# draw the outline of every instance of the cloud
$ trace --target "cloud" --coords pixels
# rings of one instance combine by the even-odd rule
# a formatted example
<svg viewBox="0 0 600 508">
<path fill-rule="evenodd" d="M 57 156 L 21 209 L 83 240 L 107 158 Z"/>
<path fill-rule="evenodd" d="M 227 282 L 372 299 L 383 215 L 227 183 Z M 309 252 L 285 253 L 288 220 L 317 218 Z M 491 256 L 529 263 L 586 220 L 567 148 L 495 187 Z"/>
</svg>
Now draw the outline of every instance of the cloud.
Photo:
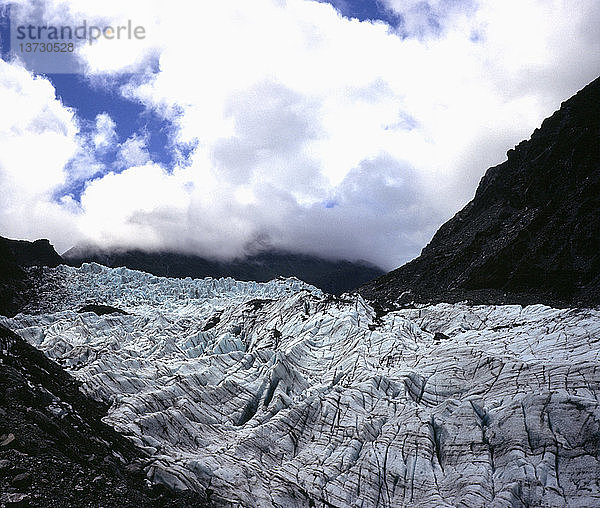
<svg viewBox="0 0 600 508">
<path fill-rule="evenodd" d="M 118 167 L 125 168 L 144 165 L 150 161 L 150 155 L 147 148 L 147 136 L 143 136 L 138 134 L 134 134 L 119 146 L 119 149 L 116 164 Z"/>
<path fill-rule="evenodd" d="M 477 5 L 476 0 L 382 0 L 383 5 L 398 16 L 398 30 L 403 36 L 423 38 L 431 35 L 438 36 L 444 33 L 447 28 L 457 23 L 460 17 L 465 17 L 471 15 L 476 11 Z"/>
<path fill-rule="evenodd" d="M 0 60 L 0 157 L 0 183 L 2 190 L 0 197 L 0 227 L 3 235 L 17 237 L 37 237 L 56 236 L 64 239 L 63 228 L 70 228 L 71 214 L 61 205 L 52 201 L 52 191 L 66 181 L 65 166 L 77 151 L 77 124 L 72 111 L 64 107 L 55 97 L 53 87 L 47 80 L 34 77 L 23 67 Z"/>
<path fill-rule="evenodd" d="M 599 6 L 597 0 L 582 0 L 574 10 L 567 1 L 545 2 L 541 0 L 386 2 L 403 20 L 403 32 L 380 22 L 349 20 L 329 4 L 305 0 L 257 0 L 253 2 L 171 2 L 167 10 L 162 3 L 150 1 L 45 2 L 46 8 L 73 20 L 109 23 L 130 19 L 145 26 L 148 37 L 142 41 L 101 41 L 80 51 L 89 78 L 109 86 L 120 83 L 122 94 L 173 123 L 169 146 L 176 152 L 185 146 L 193 147 L 187 157 L 176 156 L 173 166 L 164 167 L 152 160 L 143 131 L 118 144 L 111 118 L 100 114 L 93 129 L 84 129 L 71 112 L 54 99 L 48 81 L 36 79 L 14 64 L 2 64 L 23 81 L 22 97 L 43 95 L 44 99 L 22 105 L 33 119 L 24 126 L 16 111 L 5 120 L 8 131 L 24 129 L 13 146 L 16 154 L 43 146 L 43 138 L 34 136 L 35 129 L 61 140 L 53 156 L 52 177 L 40 185 L 48 205 L 61 212 L 55 219 L 70 224 L 70 235 L 61 234 L 58 224 L 48 229 L 65 249 L 73 238 L 113 245 L 174 248 L 225 257 L 241 254 L 258 239 L 275 247 L 351 259 L 367 259 L 390 269 L 417 255 L 439 225 L 467 202 L 486 168 L 503 160 L 506 150 L 524 138 L 565 99 L 594 78 L 600 63 Z M 64 179 L 85 179 L 80 198 L 55 199 Z M 45 236 L 40 227 L 11 226 L 10 230 Z M 28 163 L 29 179 L 34 179 L 42 166 Z"/>
<path fill-rule="evenodd" d="M 95 131 L 92 137 L 92 141 L 95 149 L 100 152 L 109 149 L 114 146 L 117 139 L 117 135 L 115 130 L 116 124 L 107 113 L 102 113 L 97 115 L 96 120 Z"/>
<path fill-rule="evenodd" d="M 279 223 L 272 225 L 272 230 L 281 230 L 279 247 L 290 249 L 299 247 L 304 251 L 336 258 L 340 245 L 348 244 L 348 238 L 352 238 L 354 258 L 363 258 L 384 266 L 389 264 L 390 252 L 398 251 L 400 246 L 407 251 L 417 252 L 428 239 L 432 225 L 432 206 L 421 201 L 423 183 L 414 168 L 405 161 L 398 161 L 385 153 L 370 160 L 366 160 L 347 174 L 326 203 L 319 202 L 300 210 L 291 208 L 288 215 L 279 216 Z M 378 231 L 376 245 L 370 231 Z"/>
</svg>

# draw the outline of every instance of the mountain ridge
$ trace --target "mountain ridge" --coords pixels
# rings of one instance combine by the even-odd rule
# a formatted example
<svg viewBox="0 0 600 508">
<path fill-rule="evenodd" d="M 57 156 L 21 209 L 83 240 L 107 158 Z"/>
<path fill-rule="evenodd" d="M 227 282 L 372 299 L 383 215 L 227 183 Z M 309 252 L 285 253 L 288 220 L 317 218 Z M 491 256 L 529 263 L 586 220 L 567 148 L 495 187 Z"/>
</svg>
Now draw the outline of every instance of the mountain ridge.
<svg viewBox="0 0 600 508">
<path fill-rule="evenodd" d="M 228 261 L 215 260 L 191 254 L 184 254 L 166 251 L 150 252 L 139 250 L 119 250 L 109 251 L 91 247 L 82 246 L 73 248 L 62 254 L 65 262 L 71 266 L 78 267 L 85 262 L 94 262 L 113 268 L 123 266 L 135 270 L 144 271 L 157 276 L 178 278 L 231 277 L 237 280 L 264 282 L 280 277 L 296 277 L 327 292 L 340 295 L 386 272 L 373 265 L 363 261 L 352 262 L 343 260 L 333 261 L 309 255 L 280 251 L 264 251 Z"/>
<path fill-rule="evenodd" d="M 359 288 L 360 294 L 383 308 L 419 303 L 467 301 L 471 303 L 499 304 L 514 303 L 524 304 L 543 303 L 553 306 L 594 306 L 600 303 L 600 77 L 566 101 L 529 138 L 507 152 L 507 160 L 487 170 L 480 183 L 473 199 L 451 219 L 441 226 L 420 256 L 399 268 Z"/>
</svg>

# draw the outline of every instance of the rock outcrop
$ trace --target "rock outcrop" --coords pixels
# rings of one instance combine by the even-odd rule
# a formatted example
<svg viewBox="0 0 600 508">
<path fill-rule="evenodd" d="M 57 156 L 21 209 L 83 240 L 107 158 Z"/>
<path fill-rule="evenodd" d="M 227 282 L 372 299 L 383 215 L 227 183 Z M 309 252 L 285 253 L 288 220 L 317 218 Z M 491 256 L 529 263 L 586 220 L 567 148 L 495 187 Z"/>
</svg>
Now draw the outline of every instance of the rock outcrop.
<svg viewBox="0 0 600 508">
<path fill-rule="evenodd" d="M 64 262 L 56 252 L 48 240 L 38 240 L 34 242 L 15 240 L 0 237 L 0 315 L 15 315 L 34 295 L 33 289 L 36 270 L 26 270 L 31 267 L 55 267 Z"/>
<path fill-rule="evenodd" d="M 533 133 L 530 140 L 524 141 L 508 152 L 508 160 L 488 170 L 481 182 L 472 201 L 440 228 L 418 258 L 360 288 L 360 293 L 384 309 L 412 302 L 469 301 L 475 303 L 544 303 L 557 306 L 594 306 L 600 304 L 600 77 L 566 102 Z"/>
<path fill-rule="evenodd" d="M 17 262 L 8 244 L 4 239 L 0 237 L 0 314 L 7 315 L 14 315 L 26 303 L 27 299 L 26 293 L 30 285 L 30 282 L 27 275 Z"/>
<path fill-rule="evenodd" d="M 42 266 L 55 267 L 64 263 L 62 258 L 47 239 L 40 239 L 32 242 L 23 240 L 13 240 L 0 237 L 0 241 L 6 245 L 11 252 L 16 263 L 22 267 Z"/>
</svg>

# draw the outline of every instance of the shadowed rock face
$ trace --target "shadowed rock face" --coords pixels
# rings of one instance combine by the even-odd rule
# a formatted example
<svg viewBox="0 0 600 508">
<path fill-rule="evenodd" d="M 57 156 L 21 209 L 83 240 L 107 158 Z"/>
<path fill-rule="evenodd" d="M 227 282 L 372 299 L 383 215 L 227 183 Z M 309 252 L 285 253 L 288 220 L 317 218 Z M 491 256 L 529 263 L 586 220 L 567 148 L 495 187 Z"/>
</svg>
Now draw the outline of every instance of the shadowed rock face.
<svg viewBox="0 0 600 508">
<path fill-rule="evenodd" d="M 55 267 L 64 262 L 62 258 L 58 255 L 48 240 L 38 240 L 34 242 L 12 240 L 0 237 L 0 314 L 7 315 L 14 315 L 34 296 L 34 280 L 36 276 L 36 270 L 27 270 L 28 267 Z"/>
<path fill-rule="evenodd" d="M 16 263 L 22 267 L 41 266 L 55 267 L 64 263 L 64 261 L 47 239 L 42 239 L 31 242 L 19 240 L 12 240 L 0 237 L 0 241 L 4 243 L 12 253 Z"/>
<path fill-rule="evenodd" d="M 591 306 L 600 304 L 600 77 L 566 102 L 533 133 L 530 140 L 524 141 L 508 152 L 508 161 L 489 169 L 481 181 L 473 200 L 441 227 L 419 257 L 404 266 L 365 285 L 360 290 L 361 294 L 385 308 L 414 301 L 427 302 L 468 300 L 475 303 L 544 303 L 562 306 L 568 305 Z"/>
<path fill-rule="evenodd" d="M 18 264 L 7 242 L 0 236 L 0 314 L 9 315 L 14 315 L 18 310 L 27 301 L 24 294 L 29 285 L 28 277 L 25 272 Z"/>
<path fill-rule="evenodd" d="M 99 316 L 110 314 L 127 314 L 127 312 L 108 305 L 94 304 L 89 304 L 80 308 L 77 312 L 80 313 L 92 312 Z"/>
<path fill-rule="evenodd" d="M 103 252 L 93 248 L 77 247 L 64 253 L 65 260 L 72 266 L 78 267 L 84 262 L 94 262 L 111 267 L 119 267 L 124 266 L 131 269 L 143 271 L 159 276 L 183 278 L 187 277 L 198 278 L 211 277 L 215 278 L 231 277 L 237 280 L 265 282 L 280 277 L 296 277 L 329 293 L 338 294 L 349 291 L 370 280 L 383 274 L 383 270 L 365 262 L 331 261 L 312 256 L 282 252 L 265 252 L 226 262 L 208 259 L 199 256 L 165 252 L 146 252 L 135 250 L 120 252 Z"/>
</svg>

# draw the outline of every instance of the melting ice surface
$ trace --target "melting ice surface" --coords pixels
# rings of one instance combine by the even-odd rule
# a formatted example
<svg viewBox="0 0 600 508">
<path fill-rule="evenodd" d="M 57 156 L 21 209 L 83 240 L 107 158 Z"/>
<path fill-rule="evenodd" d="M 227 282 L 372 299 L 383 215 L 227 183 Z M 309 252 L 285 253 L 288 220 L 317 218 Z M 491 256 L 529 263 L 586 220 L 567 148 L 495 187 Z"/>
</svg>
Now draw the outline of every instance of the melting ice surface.
<svg viewBox="0 0 600 508">
<path fill-rule="evenodd" d="M 378 320 L 372 308 L 357 295 L 337 300 L 294 278 L 266 283 L 238 282 L 228 279 L 166 279 L 126 269 L 110 269 L 92 263 L 79 269 L 63 267 L 45 270 L 41 289 L 44 298 L 29 313 L 1 321 L 68 369 L 92 396 L 112 403 L 107 421 L 152 454 L 147 470 L 148 478 L 180 488 L 209 490 L 216 505 L 256 507 L 359 506 L 600 506 L 600 412 L 598 401 L 600 374 L 600 312 L 596 310 L 554 309 L 547 307 L 438 305 L 392 312 Z M 130 315 L 77 314 L 76 310 L 86 303 L 105 303 L 126 310 Z"/>
</svg>

